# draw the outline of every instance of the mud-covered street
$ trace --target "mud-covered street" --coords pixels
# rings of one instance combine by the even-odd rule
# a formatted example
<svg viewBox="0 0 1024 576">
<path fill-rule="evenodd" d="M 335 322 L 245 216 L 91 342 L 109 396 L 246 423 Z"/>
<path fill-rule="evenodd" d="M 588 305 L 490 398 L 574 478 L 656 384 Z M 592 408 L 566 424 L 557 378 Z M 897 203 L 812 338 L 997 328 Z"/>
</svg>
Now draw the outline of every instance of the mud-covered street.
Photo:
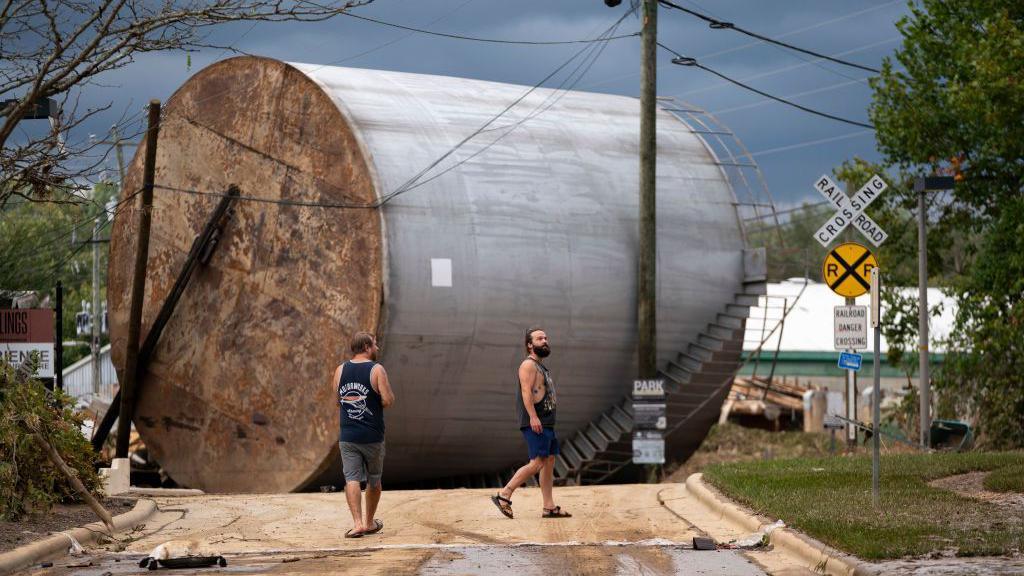
<svg viewBox="0 0 1024 576">
<path fill-rule="evenodd" d="M 160 544 L 196 555 L 224 555 L 228 566 L 173 571 L 177 574 L 335 574 L 339 573 L 431 575 L 438 574 L 678 574 L 806 574 L 778 552 L 694 551 L 691 538 L 705 534 L 695 524 L 706 526 L 719 541 L 730 536 L 726 528 L 688 496 L 683 485 L 622 485 L 555 489 L 557 502 L 574 515 L 568 519 L 542 519 L 539 489 L 522 488 L 513 498 L 516 519 L 503 518 L 489 500 L 489 490 L 385 491 L 378 515 L 385 525 L 381 533 L 348 540 L 343 537 L 351 522 L 342 494 L 224 495 L 157 499 L 159 510 L 135 531 L 119 536 L 119 540 L 91 548 L 88 555 L 59 559 L 53 567 L 33 569 L 33 574 L 94 576 L 149 572 L 137 563 Z"/>
</svg>

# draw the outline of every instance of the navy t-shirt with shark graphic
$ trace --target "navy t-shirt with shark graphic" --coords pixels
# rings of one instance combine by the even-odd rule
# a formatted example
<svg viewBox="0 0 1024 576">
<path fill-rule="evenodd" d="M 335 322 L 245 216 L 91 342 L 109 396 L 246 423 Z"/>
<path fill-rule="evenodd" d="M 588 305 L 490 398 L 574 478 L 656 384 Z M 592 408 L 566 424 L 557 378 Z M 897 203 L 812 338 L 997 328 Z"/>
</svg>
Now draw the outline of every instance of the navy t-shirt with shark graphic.
<svg viewBox="0 0 1024 576">
<path fill-rule="evenodd" d="M 340 441 L 361 444 L 381 442 L 384 440 L 384 431 L 383 408 L 381 396 L 371 385 L 370 375 L 376 363 L 372 361 L 360 362 L 348 361 L 343 364 L 342 371 L 337 390 L 341 417 L 340 422 Z"/>
</svg>

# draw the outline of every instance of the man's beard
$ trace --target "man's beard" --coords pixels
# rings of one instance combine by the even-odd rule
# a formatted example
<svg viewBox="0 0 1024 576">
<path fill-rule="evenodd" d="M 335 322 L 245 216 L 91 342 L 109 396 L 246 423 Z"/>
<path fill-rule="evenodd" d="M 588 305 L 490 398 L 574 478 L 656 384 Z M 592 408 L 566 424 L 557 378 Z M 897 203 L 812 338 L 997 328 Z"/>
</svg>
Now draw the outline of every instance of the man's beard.
<svg viewBox="0 0 1024 576">
<path fill-rule="evenodd" d="M 541 347 L 534 347 L 534 353 L 540 358 L 544 358 L 550 355 L 551 351 L 549 345 L 545 345 Z"/>
</svg>

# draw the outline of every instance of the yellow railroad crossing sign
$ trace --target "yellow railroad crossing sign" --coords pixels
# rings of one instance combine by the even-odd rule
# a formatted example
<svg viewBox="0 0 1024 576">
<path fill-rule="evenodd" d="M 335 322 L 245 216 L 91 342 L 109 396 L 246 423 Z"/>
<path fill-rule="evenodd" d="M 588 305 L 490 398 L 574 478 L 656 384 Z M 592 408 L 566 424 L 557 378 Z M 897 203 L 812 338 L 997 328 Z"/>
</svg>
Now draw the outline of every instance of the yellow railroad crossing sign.
<svg viewBox="0 0 1024 576">
<path fill-rule="evenodd" d="M 870 290 L 870 282 L 871 270 L 878 267 L 877 261 L 869 249 L 862 245 L 852 242 L 848 242 L 835 247 L 824 259 L 822 271 L 824 281 L 832 291 L 841 296 L 852 298 L 865 294 Z"/>
</svg>

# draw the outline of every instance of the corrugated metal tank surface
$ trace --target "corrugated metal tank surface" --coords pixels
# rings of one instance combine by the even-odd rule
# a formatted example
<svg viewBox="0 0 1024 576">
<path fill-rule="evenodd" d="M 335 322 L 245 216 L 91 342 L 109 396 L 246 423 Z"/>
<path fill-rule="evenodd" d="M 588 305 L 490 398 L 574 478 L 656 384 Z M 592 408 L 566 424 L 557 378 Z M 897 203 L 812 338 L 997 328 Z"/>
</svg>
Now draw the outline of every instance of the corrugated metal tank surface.
<svg viewBox="0 0 1024 576">
<path fill-rule="evenodd" d="M 526 460 L 525 446 L 514 418 L 515 370 L 523 355 L 523 333 L 530 325 L 544 327 L 552 342 L 548 364 L 559 388 L 558 434 L 571 435 L 625 394 L 635 374 L 639 103 L 635 98 L 540 89 L 424 176 L 431 181 L 398 196 L 379 209 L 329 209 L 243 202 L 208 270 L 200 270 L 163 337 L 140 398 L 139 431 L 166 470 L 180 483 L 213 491 L 283 491 L 325 482 L 337 473 L 337 411 L 328 380 L 356 329 L 377 331 L 398 402 L 388 412 L 385 481 L 404 482 L 463 474 L 494 472 Z M 218 192 L 237 182 L 243 195 L 317 202 L 368 202 L 396 190 L 523 94 L 528 87 L 457 78 L 300 64 L 245 57 L 217 63 L 189 80 L 168 103 L 158 149 L 158 185 Z M 662 366 L 709 322 L 741 286 L 743 241 L 731 188 L 702 141 L 679 120 L 659 110 L 657 188 L 659 361 Z M 216 199 L 158 188 L 145 313 L 145 332 Z M 116 364 L 123 364 L 135 219 L 122 218 L 115 227 L 111 276 L 111 308 Z M 270 302 L 290 302 L 287 313 L 262 313 Z M 129 182 L 139 185 L 143 150 L 139 150 Z M 289 168 L 262 170 L 266 155 Z"/>
</svg>

